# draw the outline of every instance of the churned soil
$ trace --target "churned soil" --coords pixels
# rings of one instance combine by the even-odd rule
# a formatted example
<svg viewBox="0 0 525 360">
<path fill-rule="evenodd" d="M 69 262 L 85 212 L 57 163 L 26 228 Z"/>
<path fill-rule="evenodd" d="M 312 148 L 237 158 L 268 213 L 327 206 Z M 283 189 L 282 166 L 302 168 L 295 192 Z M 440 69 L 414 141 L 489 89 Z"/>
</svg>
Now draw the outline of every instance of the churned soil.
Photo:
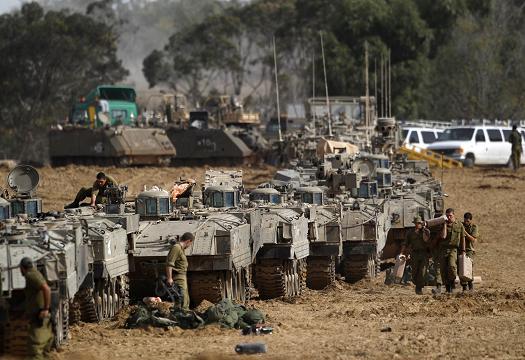
<svg viewBox="0 0 525 360">
<path fill-rule="evenodd" d="M 250 301 L 248 305 L 261 309 L 267 314 L 267 324 L 274 327 L 274 334 L 261 336 L 242 336 L 238 330 L 227 330 L 212 326 L 197 330 L 165 329 L 154 328 L 129 330 L 122 327 L 128 313 L 124 312 L 113 320 L 98 324 L 81 324 L 72 328 L 70 341 L 60 351 L 52 354 L 54 359 L 228 359 L 235 358 L 234 345 L 245 342 L 265 342 L 269 352 L 259 357 L 271 359 L 425 358 L 525 358 L 525 253 L 523 249 L 525 242 L 525 168 L 516 174 L 504 168 L 476 168 L 444 171 L 444 185 L 447 195 L 446 206 L 455 208 L 459 217 L 466 211 L 472 212 L 481 232 L 481 242 L 476 246 L 475 273 L 483 278 L 474 293 L 433 296 L 427 287 L 422 296 L 416 295 L 412 285 L 384 285 L 384 272 L 375 280 L 367 280 L 351 285 L 341 282 L 321 291 L 308 290 L 303 296 L 290 300 Z M 39 168 L 42 181 L 38 192 L 43 199 L 47 210 L 58 209 L 73 198 L 78 187 L 90 185 L 98 168 L 69 166 L 62 168 Z M 169 187 L 179 177 L 193 177 L 202 182 L 205 167 L 199 168 L 158 168 L 104 169 L 120 181 L 129 185 L 131 194 L 136 194 L 144 185 Z M 275 168 L 244 168 L 246 187 L 252 187 L 270 177 Z M 441 172 L 436 169 L 436 177 L 442 177 Z M 0 170 L 0 176 L 5 174 L 6 170 Z"/>
</svg>

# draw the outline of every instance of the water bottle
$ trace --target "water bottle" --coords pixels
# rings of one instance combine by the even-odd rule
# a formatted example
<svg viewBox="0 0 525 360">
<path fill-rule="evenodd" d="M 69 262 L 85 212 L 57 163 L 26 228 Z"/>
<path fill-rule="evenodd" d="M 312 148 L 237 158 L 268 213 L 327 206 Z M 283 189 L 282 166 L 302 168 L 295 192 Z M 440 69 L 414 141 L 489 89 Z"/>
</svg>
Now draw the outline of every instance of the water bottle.
<svg viewBox="0 0 525 360">
<path fill-rule="evenodd" d="M 266 344 L 262 343 L 244 343 L 242 344 L 237 344 L 235 348 L 235 352 L 238 354 L 252 354 L 265 353 L 267 352 L 267 348 Z"/>
</svg>

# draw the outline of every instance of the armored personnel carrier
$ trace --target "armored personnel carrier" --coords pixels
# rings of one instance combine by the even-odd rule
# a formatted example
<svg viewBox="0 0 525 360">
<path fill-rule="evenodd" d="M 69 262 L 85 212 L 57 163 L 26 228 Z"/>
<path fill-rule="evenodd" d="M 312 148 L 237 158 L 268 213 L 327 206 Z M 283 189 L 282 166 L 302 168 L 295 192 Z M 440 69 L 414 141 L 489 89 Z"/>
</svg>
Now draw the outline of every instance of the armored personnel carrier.
<svg viewBox="0 0 525 360">
<path fill-rule="evenodd" d="M 50 160 L 53 166 L 59 166 L 71 163 L 76 164 L 89 164 L 125 166 L 136 165 L 156 165 L 165 166 L 170 164 L 171 158 L 175 156 L 175 149 L 164 129 L 156 128 L 138 127 L 138 110 L 135 100 L 136 96 L 134 88 L 121 86 L 101 85 L 96 88 L 74 105 L 66 124 L 54 126 L 49 133 Z"/>
<path fill-rule="evenodd" d="M 307 262 L 307 278 L 306 280 L 308 288 L 320 290 L 335 282 L 336 270 L 336 264 L 342 254 L 342 230 L 340 218 L 340 213 L 341 207 L 337 204 L 325 204 L 325 192 L 319 187 L 300 187 L 295 192 L 295 196 L 305 207 L 306 216 L 309 220 L 308 229 L 308 239 L 310 243 L 310 250 Z"/>
<path fill-rule="evenodd" d="M 14 356 L 25 356 L 28 332 L 27 323 L 23 315 L 24 311 L 24 294 L 25 280 L 21 274 L 19 268 L 20 261 L 24 256 L 32 259 L 36 267 L 43 273 L 51 288 L 51 302 L 53 330 L 55 337 L 55 346 L 59 346 L 67 339 L 71 314 L 70 307 L 74 296 L 89 277 L 92 258 L 92 249 L 88 241 L 84 238 L 80 225 L 61 219 L 57 220 L 47 219 L 34 224 L 16 222 L 14 219 L 2 220 L 2 229 L 0 233 L 0 261 L 1 279 L 0 284 L 2 292 L 0 302 L 0 336 L 2 340 L 1 350 L 6 354 Z"/>
<path fill-rule="evenodd" d="M 243 213 L 238 209 L 242 184 L 242 171 L 207 171 L 203 193 L 203 206 L 196 208 L 187 207 L 193 202 L 179 197 L 174 201 L 168 192 L 158 189 L 148 190 L 138 195 L 136 201 L 136 209 L 141 218 L 140 225 L 132 258 L 133 270 L 130 275 L 131 279 L 132 298 L 138 298 L 155 292 L 155 279 L 164 273 L 166 257 L 170 249 L 178 240 L 183 233 L 190 232 L 195 235 L 195 240 L 186 253 L 189 265 L 188 270 L 188 281 L 190 298 L 193 304 L 197 305 L 203 300 L 214 302 L 227 298 L 242 302 L 246 299 L 247 288 L 251 275 L 251 267 L 250 227 Z M 171 208 L 175 204 L 184 204 L 179 208 Z"/>
<path fill-rule="evenodd" d="M 247 210 L 247 214 L 251 227 L 252 249 L 252 256 L 254 264 L 254 282 L 261 299 L 267 299 L 281 297 L 289 297 L 300 295 L 306 286 L 307 265 L 306 260 L 309 254 L 308 227 L 308 221 L 302 209 L 294 209 L 276 205 L 265 205 Z"/>
</svg>

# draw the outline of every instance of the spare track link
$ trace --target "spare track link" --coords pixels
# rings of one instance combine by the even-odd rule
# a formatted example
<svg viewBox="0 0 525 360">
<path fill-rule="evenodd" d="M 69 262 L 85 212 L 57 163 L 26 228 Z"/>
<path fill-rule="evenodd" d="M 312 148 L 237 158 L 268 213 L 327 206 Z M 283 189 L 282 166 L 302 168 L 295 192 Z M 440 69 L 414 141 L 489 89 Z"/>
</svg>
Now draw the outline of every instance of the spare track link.
<svg viewBox="0 0 525 360">
<path fill-rule="evenodd" d="M 335 258 L 331 256 L 329 257 L 309 257 L 307 261 L 308 266 L 307 277 L 307 284 L 308 288 L 316 290 L 321 290 L 334 283 L 335 281 Z"/>
</svg>

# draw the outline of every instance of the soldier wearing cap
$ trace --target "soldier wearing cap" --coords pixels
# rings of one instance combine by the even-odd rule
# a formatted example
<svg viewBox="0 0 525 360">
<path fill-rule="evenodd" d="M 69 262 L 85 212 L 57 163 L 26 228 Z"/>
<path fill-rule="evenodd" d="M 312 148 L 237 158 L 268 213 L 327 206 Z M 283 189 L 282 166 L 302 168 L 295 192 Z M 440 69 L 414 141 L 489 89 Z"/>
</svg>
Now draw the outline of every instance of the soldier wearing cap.
<svg viewBox="0 0 525 360">
<path fill-rule="evenodd" d="M 26 281 L 25 294 L 25 313 L 29 320 L 28 353 L 31 359 L 43 359 L 52 346 L 53 336 L 50 319 L 51 291 L 44 277 L 34 266 L 30 258 L 24 257 L 20 263 L 20 270 Z"/>
<path fill-rule="evenodd" d="M 424 222 L 420 216 L 416 216 L 413 220 L 415 228 L 407 233 L 405 241 L 400 252 L 405 255 L 409 251 L 411 260 L 413 282 L 416 284 L 416 294 L 421 295 L 425 282 L 425 277 L 428 265 L 430 232 L 424 226 Z"/>
<path fill-rule="evenodd" d="M 194 235 L 190 232 L 186 232 L 181 237 L 180 241 L 171 248 L 167 256 L 166 263 L 166 281 L 169 286 L 173 286 L 174 283 L 181 288 L 183 295 L 183 301 L 182 306 L 183 310 L 189 310 L 189 305 L 190 301 L 187 282 L 187 274 L 188 262 L 184 251 L 191 245 L 194 239 Z"/>
<path fill-rule="evenodd" d="M 448 293 L 452 293 L 455 286 L 455 281 L 457 274 L 457 269 L 458 249 L 461 255 L 465 253 L 465 230 L 463 224 L 457 220 L 454 213 L 454 209 L 448 208 L 445 213 L 447 218 L 446 225 L 446 233 L 443 239 L 439 243 L 441 273 L 442 279 Z"/>
<path fill-rule="evenodd" d="M 93 183 L 92 187 L 88 188 L 84 187 L 80 189 L 76 196 L 74 201 L 70 204 L 65 206 L 66 209 L 71 208 L 76 208 L 80 206 L 80 202 L 87 198 L 91 198 L 90 204 L 93 208 L 98 204 L 103 204 L 107 202 L 107 198 L 106 191 L 109 187 L 113 187 L 118 186 L 117 181 L 112 177 L 103 173 L 104 172 L 99 172 L 96 177 L 96 181 Z"/>
</svg>

